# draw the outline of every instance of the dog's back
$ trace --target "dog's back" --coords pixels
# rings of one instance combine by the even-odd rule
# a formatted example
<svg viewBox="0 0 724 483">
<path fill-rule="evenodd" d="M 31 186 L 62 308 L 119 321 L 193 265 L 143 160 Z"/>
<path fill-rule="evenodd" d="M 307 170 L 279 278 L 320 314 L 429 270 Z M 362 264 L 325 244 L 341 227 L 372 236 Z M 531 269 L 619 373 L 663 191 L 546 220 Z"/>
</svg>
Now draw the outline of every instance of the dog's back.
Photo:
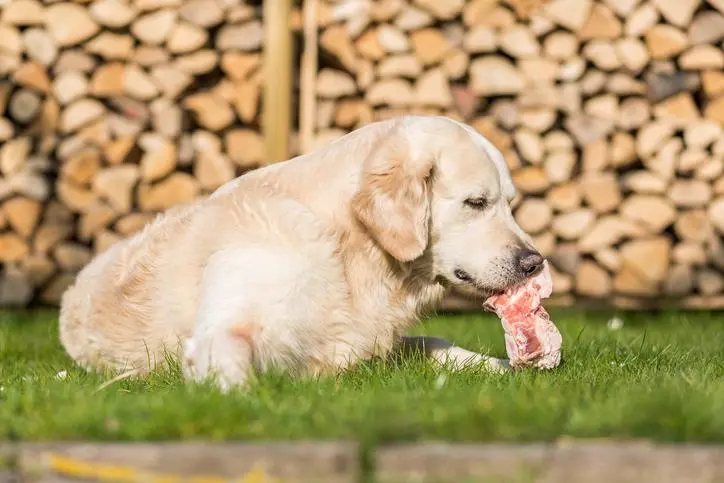
<svg viewBox="0 0 724 483">
<path fill-rule="evenodd" d="M 263 256 L 228 275 L 248 281 L 247 293 L 259 283 L 260 278 L 276 269 L 288 272 L 302 286 L 304 296 L 311 297 L 312 306 L 307 312 L 319 313 L 320 325 L 327 319 L 322 314 L 329 303 L 339 312 L 346 296 L 341 268 L 335 254 L 335 235 L 327 231 L 314 214 L 286 193 L 279 193 L 259 175 L 239 179 L 230 189 L 186 207 L 175 208 L 161 215 L 141 232 L 112 246 L 86 266 L 63 296 L 60 318 L 60 339 L 68 354 L 81 365 L 90 369 L 133 370 L 139 374 L 166 362 L 166 351 L 178 356 L 184 341 L 193 335 L 204 285 L 204 274 L 212 257 L 219 252 L 236 253 L 233 260 L 240 264 L 258 249 L 268 253 L 270 262 L 265 264 Z M 281 322 L 290 317 L 274 311 L 276 299 L 289 291 L 293 284 L 291 279 L 266 298 L 261 294 L 254 295 L 267 326 L 266 338 L 282 341 L 294 327 L 284 327 Z M 304 303 L 298 301 L 289 309 L 303 312 Z M 251 294 L 235 293 L 232 299 L 250 298 Z M 313 286 L 325 287 L 321 292 L 312 292 Z M 312 334 L 315 330 L 307 329 L 306 334 Z"/>
<path fill-rule="evenodd" d="M 160 216 L 136 235 L 115 244 L 92 260 L 78 275 L 74 283 L 64 294 L 61 303 L 59 326 L 61 343 L 72 358 L 85 368 L 121 370 L 132 368 L 141 371 L 164 361 L 159 359 L 166 348 L 173 348 L 191 327 L 192 321 L 184 320 L 185 308 L 177 305 L 192 305 L 193 301 L 179 296 L 175 305 L 179 317 L 166 324 L 154 324 L 158 305 L 170 306 L 157 298 L 168 292 L 168 287 L 161 291 L 158 284 L 166 284 L 163 275 L 168 273 L 176 247 L 168 239 L 181 240 L 199 206 L 193 205 L 175 208 Z M 178 277 L 174 282 L 176 290 L 184 291 L 194 264 L 177 264 Z M 138 347 L 142 342 L 146 347 L 146 351 L 139 351 Z"/>
</svg>

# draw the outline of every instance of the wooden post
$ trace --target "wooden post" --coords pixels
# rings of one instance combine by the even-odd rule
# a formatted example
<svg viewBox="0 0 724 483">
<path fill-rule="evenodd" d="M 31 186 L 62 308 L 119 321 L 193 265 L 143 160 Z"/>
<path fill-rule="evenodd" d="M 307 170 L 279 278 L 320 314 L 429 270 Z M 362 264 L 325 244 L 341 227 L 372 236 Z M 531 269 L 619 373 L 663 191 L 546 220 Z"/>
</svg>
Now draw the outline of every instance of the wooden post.
<svg viewBox="0 0 724 483">
<path fill-rule="evenodd" d="M 303 15 L 304 49 L 301 61 L 300 108 L 300 148 L 302 154 L 310 151 L 313 142 L 315 133 L 316 101 L 316 81 L 318 66 L 318 33 L 317 16 L 318 4 L 317 0 L 304 0 Z"/>
<path fill-rule="evenodd" d="M 265 141 L 266 155 L 266 163 L 273 163 L 289 159 L 289 143 L 291 124 L 292 66 L 292 34 L 290 26 L 291 0 L 264 0 L 263 7 L 264 37 L 264 67 L 263 123 L 262 127 Z"/>
</svg>

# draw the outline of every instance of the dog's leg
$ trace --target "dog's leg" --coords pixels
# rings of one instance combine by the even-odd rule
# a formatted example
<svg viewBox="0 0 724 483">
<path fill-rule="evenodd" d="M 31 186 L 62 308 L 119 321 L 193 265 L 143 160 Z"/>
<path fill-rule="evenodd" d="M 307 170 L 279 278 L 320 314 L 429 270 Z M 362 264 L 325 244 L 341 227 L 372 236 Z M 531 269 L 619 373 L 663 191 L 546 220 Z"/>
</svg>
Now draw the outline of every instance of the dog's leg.
<svg viewBox="0 0 724 483">
<path fill-rule="evenodd" d="M 220 253 L 212 257 L 203 273 L 200 297 L 193 335 L 185 341 L 183 351 L 183 370 L 185 378 L 196 381 L 213 380 L 224 392 L 235 386 L 243 386 L 252 374 L 256 324 L 250 315 L 248 290 L 245 290 L 243 273 L 232 253 Z"/>
<path fill-rule="evenodd" d="M 203 334 L 198 334 L 186 341 L 184 347 L 183 370 L 185 378 L 199 382 L 209 379 L 218 385 L 221 390 L 225 392 L 236 386 L 243 386 L 247 381 L 253 369 L 252 359 L 253 353 L 253 348 L 250 342 L 243 337 L 238 336 L 233 328 L 226 328 L 212 329 Z"/>
<path fill-rule="evenodd" d="M 401 338 L 399 345 L 400 352 L 404 354 L 417 353 L 421 353 L 442 365 L 448 365 L 454 369 L 457 370 L 467 367 L 481 367 L 493 372 L 504 372 L 510 369 L 507 359 L 499 359 L 486 355 L 466 350 L 456 346 L 449 342 L 439 338 L 426 336 L 405 336 Z"/>
</svg>

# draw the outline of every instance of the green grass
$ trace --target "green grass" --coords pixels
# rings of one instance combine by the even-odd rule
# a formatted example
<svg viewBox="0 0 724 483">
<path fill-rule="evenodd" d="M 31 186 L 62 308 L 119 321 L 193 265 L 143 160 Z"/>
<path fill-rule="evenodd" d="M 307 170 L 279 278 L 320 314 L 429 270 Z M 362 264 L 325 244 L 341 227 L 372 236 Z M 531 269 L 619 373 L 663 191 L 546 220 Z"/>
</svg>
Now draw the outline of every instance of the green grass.
<svg viewBox="0 0 724 483">
<path fill-rule="evenodd" d="M 388 441 L 444 439 L 462 441 L 514 440 L 550 440 L 562 437 L 640 437 L 671 441 L 724 441 L 724 318 L 715 314 L 624 314 L 625 327 L 615 332 L 606 327 L 607 314 L 552 312 L 564 336 L 564 361 L 558 369 L 546 372 L 527 370 L 498 376 L 474 371 L 447 373 L 419 359 L 403 363 L 373 362 L 335 378 L 292 381 L 276 374 L 263 377 L 246 391 L 223 395 L 209 387 L 183 384 L 178 370 L 170 370 L 141 381 L 121 381 L 97 391 L 106 378 L 76 369 L 57 343 L 56 312 L 0 313 L 0 440 L 102 439 L 107 440 L 353 438 L 369 445 Z M 414 332 L 446 336 L 466 348 L 504 356 L 502 330 L 496 318 L 478 315 L 433 318 Z M 67 370 L 66 380 L 58 380 L 55 373 Z"/>
</svg>

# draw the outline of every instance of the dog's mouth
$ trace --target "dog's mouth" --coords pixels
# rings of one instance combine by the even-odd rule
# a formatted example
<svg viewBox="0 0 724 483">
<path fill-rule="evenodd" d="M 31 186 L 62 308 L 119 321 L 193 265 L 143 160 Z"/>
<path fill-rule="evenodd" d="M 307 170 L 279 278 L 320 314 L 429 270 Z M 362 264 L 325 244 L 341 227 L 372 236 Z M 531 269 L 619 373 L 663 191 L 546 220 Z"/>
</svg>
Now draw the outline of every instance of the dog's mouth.
<svg viewBox="0 0 724 483">
<path fill-rule="evenodd" d="M 441 279 L 443 284 L 457 293 L 467 298 L 478 299 L 486 299 L 496 293 L 501 293 L 505 290 L 501 287 L 492 287 L 485 284 L 471 275 L 466 271 L 462 269 L 456 269 L 453 273 L 453 277 Z"/>
<path fill-rule="evenodd" d="M 526 284 L 531 279 L 536 276 L 538 272 L 529 276 L 512 276 L 506 279 L 503 283 L 494 285 L 487 284 L 478 279 L 462 268 L 458 268 L 453 271 L 454 280 L 447 280 L 444 284 L 452 287 L 455 291 L 461 295 L 483 301 L 484 305 L 492 298 L 502 295 L 511 290 Z"/>
<path fill-rule="evenodd" d="M 476 280 L 466 271 L 462 269 L 459 268 L 454 270 L 454 275 L 457 280 L 468 284 L 475 284 Z"/>
</svg>

